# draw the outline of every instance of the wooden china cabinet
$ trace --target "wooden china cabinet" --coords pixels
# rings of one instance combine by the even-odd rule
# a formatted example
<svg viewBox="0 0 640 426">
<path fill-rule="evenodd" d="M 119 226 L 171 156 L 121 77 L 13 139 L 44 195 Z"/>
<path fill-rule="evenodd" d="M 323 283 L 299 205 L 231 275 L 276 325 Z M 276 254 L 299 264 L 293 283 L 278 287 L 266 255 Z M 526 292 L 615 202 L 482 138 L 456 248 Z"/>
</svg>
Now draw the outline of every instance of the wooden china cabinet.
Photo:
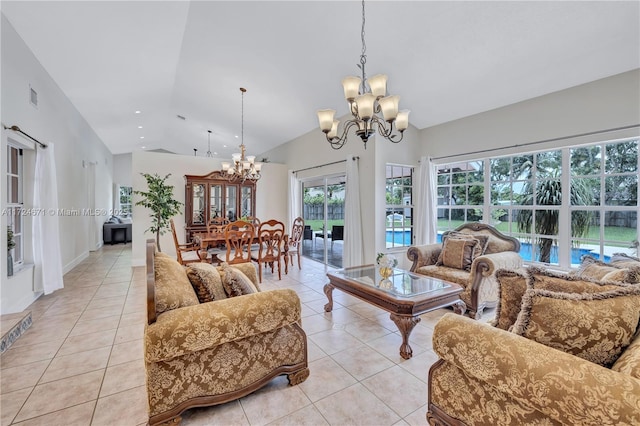
<svg viewBox="0 0 640 426">
<path fill-rule="evenodd" d="M 255 216 L 256 182 L 247 180 L 243 182 L 238 180 L 230 182 L 226 174 L 221 171 L 214 171 L 208 174 L 200 176 L 196 175 L 185 175 L 185 208 L 186 240 L 191 241 L 194 232 L 206 232 L 208 222 L 217 217 L 222 217 L 234 221 L 242 217 Z"/>
</svg>

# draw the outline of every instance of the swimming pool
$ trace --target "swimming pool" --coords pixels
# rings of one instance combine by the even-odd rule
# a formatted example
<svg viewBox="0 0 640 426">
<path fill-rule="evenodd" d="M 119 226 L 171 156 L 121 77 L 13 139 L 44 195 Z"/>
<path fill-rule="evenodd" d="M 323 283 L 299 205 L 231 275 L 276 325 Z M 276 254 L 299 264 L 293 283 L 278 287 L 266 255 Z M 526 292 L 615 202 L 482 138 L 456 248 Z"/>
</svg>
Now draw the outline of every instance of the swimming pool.
<svg viewBox="0 0 640 426">
<path fill-rule="evenodd" d="M 407 246 L 411 245 L 411 230 L 386 230 L 386 242 L 398 245 L 403 245 Z M 580 260 L 583 255 L 588 254 L 598 258 L 598 253 L 594 253 L 591 249 L 585 248 L 572 248 L 571 255 L 571 264 L 580 264 Z M 532 255 L 532 247 L 531 243 L 521 243 L 521 249 L 519 253 L 524 261 L 531 261 Z M 550 263 L 558 263 L 558 259 L 557 246 L 552 246 Z M 607 262 L 610 260 L 610 256 L 605 255 L 603 261 Z M 441 234 L 438 234 L 437 242 L 441 242 Z"/>
</svg>

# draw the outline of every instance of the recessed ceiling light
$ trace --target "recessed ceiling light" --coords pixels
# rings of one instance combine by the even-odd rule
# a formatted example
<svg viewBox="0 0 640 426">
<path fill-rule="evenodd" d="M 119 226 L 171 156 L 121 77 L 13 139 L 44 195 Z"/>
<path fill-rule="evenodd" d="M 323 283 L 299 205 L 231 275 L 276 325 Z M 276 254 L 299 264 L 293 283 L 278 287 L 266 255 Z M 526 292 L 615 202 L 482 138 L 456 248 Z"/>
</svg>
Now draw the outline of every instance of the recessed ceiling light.
<svg viewBox="0 0 640 426">
<path fill-rule="evenodd" d="M 142 126 L 138 126 L 139 129 L 142 129 L 144 127 Z"/>
<path fill-rule="evenodd" d="M 215 155 L 218 155 L 218 153 L 216 152 L 212 153 Z"/>
<path fill-rule="evenodd" d="M 135 114 L 139 114 L 142 112 L 140 110 L 136 110 L 135 113 Z"/>
<path fill-rule="evenodd" d="M 223 145 L 224 148 L 228 148 L 227 147 L 226 143 L 225 145 Z"/>
<path fill-rule="evenodd" d="M 141 149 L 146 149 L 146 146 L 141 146 Z"/>
<path fill-rule="evenodd" d="M 235 138 L 238 138 L 240 136 L 236 135 L 235 134 Z"/>
<path fill-rule="evenodd" d="M 140 139 L 144 139 L 144 136 L 140 136 Z"/>
</svg>

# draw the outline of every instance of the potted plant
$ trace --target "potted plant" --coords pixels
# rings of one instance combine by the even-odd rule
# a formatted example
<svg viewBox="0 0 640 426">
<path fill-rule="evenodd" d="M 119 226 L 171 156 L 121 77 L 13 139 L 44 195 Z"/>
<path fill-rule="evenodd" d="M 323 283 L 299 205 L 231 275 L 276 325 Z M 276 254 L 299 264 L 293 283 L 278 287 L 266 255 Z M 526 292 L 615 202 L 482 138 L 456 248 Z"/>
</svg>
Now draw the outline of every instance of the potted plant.
<svg viewBox="0 0 640 426">
<path fill-rule="evenodd" d="M 156 234 L 156 244 L 159 252 L 161 251 L 160 244 L 160 235 L 164 234 L 169 226 L 169 220 L 175 215 L 180 213 L 180 208 L 183 204 L 178 201 L 173 199 L 173 185 L 166 185 L 166 181 L 171 174 L 167 174 L 165 177 L 161 177 L 157 174 L 140 173 L 147 180 L 148 191 L 134 191 L 134 194 L 142 196 L 142 200 L 136 202 L 136 205 L 140 205 L 151 210 L 151 214 L 152 224 L 145 232 L 149 231 Z"/>
<path fill-rule="evenodd" d="M 13 260 L 11 250 L 15 247 L 14 234 L 12 228 L 9 226 L 7 226 L 7 248 L 8 252 L 7 263 L 7 275 L 12 277 L 13 273 Z"/>
</svg>

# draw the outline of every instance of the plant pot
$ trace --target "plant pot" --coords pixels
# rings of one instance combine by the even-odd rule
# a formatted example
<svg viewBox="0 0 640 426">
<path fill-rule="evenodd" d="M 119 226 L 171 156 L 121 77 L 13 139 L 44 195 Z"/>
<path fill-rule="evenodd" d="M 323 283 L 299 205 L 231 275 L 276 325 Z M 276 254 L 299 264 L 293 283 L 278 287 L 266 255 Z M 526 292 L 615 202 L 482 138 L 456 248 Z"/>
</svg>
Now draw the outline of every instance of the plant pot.
<svg viewBox="0 0 640 426">
<path fill-rule="evenodd" d="M 8 252 L 7 259 L 7 276 L 12 276 L 13 274 L 13 262 L 12 255 L 9 253 Z"/>
</svg>

